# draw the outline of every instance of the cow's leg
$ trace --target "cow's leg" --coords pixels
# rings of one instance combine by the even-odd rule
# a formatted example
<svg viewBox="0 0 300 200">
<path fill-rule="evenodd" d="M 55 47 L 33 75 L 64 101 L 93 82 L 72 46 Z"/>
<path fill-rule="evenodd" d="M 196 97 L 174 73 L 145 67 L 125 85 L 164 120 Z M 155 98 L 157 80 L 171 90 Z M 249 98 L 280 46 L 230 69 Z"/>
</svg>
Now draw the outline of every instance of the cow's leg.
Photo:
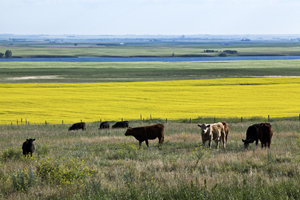
<svg viewBox="0 0 300 200">
<path fill-rule="evenodd" d="M 139 148 L 141 148 L 141 145 L 142 141 L 139 141 Z"/>
<path fill-rule="evenodd" d="M 219 144 L 220 142 L 218 138 L 216 141 L 216 146 L 217 150 L 219 148 Z"/>
<path fill-rule="evenodd" d="M 226 140 L 225 136 L 226 138 L 224 130 L 222 130 L 221 135 L 221 139 L 223 143 L 223 148 L 227 147 L 226 146 Z"/>
<path fill-rule="evenodd" d="M 211 149 L 212 141 L 212 139 L 209 139 L 209 149 Z"/>
<path fill-rule="evenodd" d="M 146 139 L 145 142 L 147 146 L 148 147 L 149 147 L 148 143 L 148 139 Z"/>
</svg>

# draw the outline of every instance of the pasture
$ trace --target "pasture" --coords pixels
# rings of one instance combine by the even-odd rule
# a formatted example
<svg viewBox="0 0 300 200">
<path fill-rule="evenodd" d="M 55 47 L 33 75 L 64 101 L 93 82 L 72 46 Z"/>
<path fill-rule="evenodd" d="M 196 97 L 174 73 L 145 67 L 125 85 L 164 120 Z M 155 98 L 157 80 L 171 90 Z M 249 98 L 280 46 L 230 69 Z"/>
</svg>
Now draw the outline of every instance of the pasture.
<svg viewBox="0 0 300 200">
<path fill-rule="evenodd" d="M 149 141 L 149 148 L 142 142 L 142 148 L 138 150 L 138 142 L 132 137 L 124 136 L 126 129 L 120 129 L 98 130 L 99 123 L 87 123 L 87 131 L 67 131 L 70 125 L 22 125 L 16 126 L 4 125 L 0 126 L 0 159 L 1 163 L 0 172 L 0 199 L 7 199 L 139 199 L 298 199 L 300 192 L 299 139 L 300 123 L 296 121 L 281 121 L 272 123 L 274 134 L 270 150 L 262 149 L 251 144 L 249 150 L 244 150 L 242 139 L 245 139 L 245 132 L 250 123 L 229 123 L 230 130 L 226 149 L 215 149 L 214 142 L 211 151 L 201 145 L 201 139 L 200 130 L 196 123 L 171 123 L 165 124 L 165 141 L 161 149 L 157 149 L 158 139 Z M 32 158 L 22 156 L 21 147 L 26 138 L 36 138 L 35 144 L 36 150 Z M 158 122 L 143 123 L 139 121 L 129 121 L 131 127 L 152 124 Z"/>
</svg>

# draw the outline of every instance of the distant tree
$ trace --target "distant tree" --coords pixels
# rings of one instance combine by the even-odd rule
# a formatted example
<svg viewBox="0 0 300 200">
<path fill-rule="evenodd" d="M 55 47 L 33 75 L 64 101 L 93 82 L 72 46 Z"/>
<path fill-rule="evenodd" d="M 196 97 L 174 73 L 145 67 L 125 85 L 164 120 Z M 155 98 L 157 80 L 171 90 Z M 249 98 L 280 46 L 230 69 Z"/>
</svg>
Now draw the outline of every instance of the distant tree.
<svg viewBox="0 0 300 200">
<path fill-rule="evenodd" d="M 1 58 L 5 55 L 3 53 L 0 53 L 0 58 Z"/>
<path fill-rule="evenodd" d="M 219 57 L 226 57 L 227 56 L 226 53 L 221 53 L 220 52 Z"/>
<path fill-rule="evenodd" d="M 74 46 L 77 46 L 77 43 L 75 43 Z"/>
<path fill-rule="evenodd" d="M 6 58 L 8 58 L 12 56 L 12 52 L 10 50 L 6 50 L 5 55 Z"/>
</svg>

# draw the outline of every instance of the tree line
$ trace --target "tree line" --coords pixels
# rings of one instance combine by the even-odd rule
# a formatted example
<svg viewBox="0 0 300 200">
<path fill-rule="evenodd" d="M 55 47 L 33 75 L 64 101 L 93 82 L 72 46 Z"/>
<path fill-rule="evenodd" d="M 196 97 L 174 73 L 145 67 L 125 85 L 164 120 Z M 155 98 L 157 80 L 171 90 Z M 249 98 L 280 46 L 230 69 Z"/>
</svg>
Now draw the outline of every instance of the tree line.
<svg viewBox="0 0 300 200">
<path fill-rule="evenodd" d="M 7 59 L 8 58 L 12 57 L 12 51 L 8 50 L 6 50 L 5 53 L 6 54 L 4 54 L 0 52 L 0 57 L 1 59 L 4 55 Z"/>
</svg>

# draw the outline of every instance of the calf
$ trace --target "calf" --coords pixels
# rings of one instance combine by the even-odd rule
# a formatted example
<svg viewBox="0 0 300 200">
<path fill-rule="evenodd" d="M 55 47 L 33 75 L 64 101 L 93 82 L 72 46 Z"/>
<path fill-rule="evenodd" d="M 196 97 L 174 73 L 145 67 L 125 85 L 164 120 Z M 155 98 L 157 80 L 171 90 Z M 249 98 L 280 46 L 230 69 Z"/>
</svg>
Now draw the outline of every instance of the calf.
<svg viewBox="0 0 300 200">
<path fill-rule="evenodd" d="M 109 129 L 110 127 L 110 126 L 108 121 L 104 121 L 106 122 L 102 122 L 100 125 L 99 129 Z"/>
<path fill-rule="evenodd" d="M 273 131 L 271 125 L 268 123 L 261 123 L 259 127 L 258 128 L 258 137 L 261 143 L 261 148 L 266 147 L 270 148 L 272 138 L 273 134 Z"/>
<path fill-rule="evenodd" d="M 219 148 L 219 144 L 222 140 L 223 144 L 223 148 L 225 148 L 226 144 L 225 136 L 225 132 L 224 125 L 220 122 L 212 124 L 201 124 L 203 125 L 198 124 L 198 125 L 202 130 L 202 135 L 201 133 L 203 145 L 205 145 L 205 141 L 209 141 L 209 147 L 211 150 L 212 141 L 213 139 L 216 143 L 216 148 Z"/>
<path fill-rule="evenodd" d="M 128 121 L 120 121 L 122 122 L 117 122 L 111 127 L 114 128 L 128 128 L 129 127 L 128 123 L 129 125 Z"/>
<path fill-rule="evenodd" d="M 162 124 L 154 124 L 156 125 L 148 126 L 137 127 L 133 128 L 129 127 L 126 132 L 125 135 L 126 136 L 134 136 L 139 142 L 139 147 L 141 147 L 141 144 L 144 140 L 146 144 L 148 148 L 149 147 L 148 142 L 148 140 L 152 140 L 157 138 L 159 139 L 159 143 L 158 147 L 159 147 L 163 144 L 164 140 L 164 125 Z"/>
<path fill-rule="evenodd" d="M 25 155 L 26 157 L 29 153 L 32 158 L 32 153 L 34 152 L 35 148 L 34 143 L 33 145 L 33 141 L 35 141 L 35 139 L 25 139 L 27 140 L 23 143 L 22 148 L 24 157 Z"/>
<path fill-rule="evenodd" d="M 81 122 L 73 124 L 71 127 L 69 127 L 68 131 L 82 129 L 82 130 L 86 130 L 86 124 L 84 122 Z"/>
</svg>

